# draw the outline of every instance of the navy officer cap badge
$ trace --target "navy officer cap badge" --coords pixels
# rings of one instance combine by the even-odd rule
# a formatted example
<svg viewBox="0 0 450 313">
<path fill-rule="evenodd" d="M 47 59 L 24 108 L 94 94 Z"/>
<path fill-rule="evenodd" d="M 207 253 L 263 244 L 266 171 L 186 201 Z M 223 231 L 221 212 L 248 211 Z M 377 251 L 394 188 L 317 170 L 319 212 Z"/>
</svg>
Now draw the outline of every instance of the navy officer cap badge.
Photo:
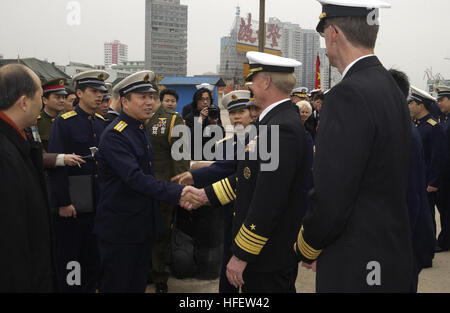
<svg viewBox="0 0 450 313">
<path fill-rule="evenodd" d="M 246 54 L 250 67 L 249 74 L 246 79 L 247 81 L 251 81 L 253 77 L 256 73 L 263 72 L 294 73 L 295 68 L 302 65 L 302 63 L 293 59 L 278 56 L 260 52 L 251 51 Z"/>
<path fill-rule="evenodd" d="M 145 70 L 147 71 L 141 71 L 133 74 L 125 78 L 114 87 L 113 93 L 118 93 L 122 97 L 130 93 L 155 93 L 157 92 L 151 82 L 155 80 L 156 76 L 153 71 Z"/>
<path fill-rule="evenodd" d="M 322 6 L 322 12 L 319 18 L 320 21 L 316 28 L 316 32 L 323 33 L 326 19 L 334 17 L 366 17 L 375 9 L 377 10 L 381 8 L 389 8 L 392 6 L 390 4 L 384 1 L 380 0 L 318 0 Z"/>
<path fill-rule="evenodd" d="M 110 75 L 105 71 L 99 70 L 90 70 L 92 71 L 88 71 L 82 72 L 74 76 L 73 79 L 75 86 L 79 87 L 84 86 L 90 87 L 100 91 L 104 92 L 108 91 L 105 85 L 105 80 L 107 80 L 108 79 Z"/>
<path fill-rule="evenodd" d="M 227 94 L 223 97 L 222 103 L 223 107 L 227 109 L 230 112 L 234 110 L 245 108 L 247 108 L 247 106 L 250 100 L 251 95 L 250 91 L 244 90 L 236 90 L 238 91 L 233 91 Z"/>
<path fill-rule="evenodd" d="M 293 89 L 292 94 L 291 92 L 291 97 L 294 96 L 296 96 L 300 98 L 308 98 L 308 88 L 304 87 L 301 87 Z"/>
</svg>

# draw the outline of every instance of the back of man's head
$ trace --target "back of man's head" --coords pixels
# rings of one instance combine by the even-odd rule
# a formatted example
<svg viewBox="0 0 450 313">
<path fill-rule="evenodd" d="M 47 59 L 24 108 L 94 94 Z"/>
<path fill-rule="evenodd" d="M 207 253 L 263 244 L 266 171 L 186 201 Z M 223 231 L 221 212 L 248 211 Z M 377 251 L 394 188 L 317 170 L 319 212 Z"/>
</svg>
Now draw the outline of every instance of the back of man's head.
<svg viewBox="0 0 450 313">
<path fill-rule="evenodd" d="M 263 72 L 264 75 L 270 76 L 273 84 L 276 88 L 277 89 L 284 94 L 289 95 L 295 86 L 296 84 L 296 79 L 295 75 L 290 73 L 268 72 Z"/>
<path fill-rule="evenodd" d="M 410 88 L 410 84 L 408 76 L 403 72 L 395 69 L 390 69 L 389 72 L 406 98 L 408 98 Z"/>
<path fill-rule="evenodd" d="M 326 25 L 334 25 L 338 27 L 344 34 L 347 40 L 354 46 L 359 48 L 374 49 L 376 42 L 379 29 L 379 25 L 374 24 L 372 25 L 369 23 L 367 17 L 332 17 L 327 19 Z"/>
<path fill-rule="evenodd" d="M 39 88 L 31 74 L 31 70 L 24 66 L 19 64 L 8 64 L 0 68 L 0 111 L 5 111 L 12 107 L 20 97 L 24 96 L 31 98 L 35 95 Z"/>
</svg>

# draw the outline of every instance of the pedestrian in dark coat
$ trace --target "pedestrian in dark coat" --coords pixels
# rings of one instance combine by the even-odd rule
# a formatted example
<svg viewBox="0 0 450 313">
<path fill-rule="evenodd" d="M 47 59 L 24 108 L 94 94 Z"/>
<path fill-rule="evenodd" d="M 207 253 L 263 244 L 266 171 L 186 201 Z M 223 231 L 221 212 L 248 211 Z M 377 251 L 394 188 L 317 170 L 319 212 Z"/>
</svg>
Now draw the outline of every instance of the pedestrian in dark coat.
<svg viewBox="0 0 450 313">
<path fill-rule="evenodd" d="M 50 217 L 50 212 L 43 170 L 42 151 L 42 144 L 32 141 L 28 141 L 23 129 L 35 125 L 41 106 L 42 89 L 39 78 L 30 70 L 23 65 L 5 65 L 0 70 L 0 196 L 1 201 L 0 212 L 0 248 L 3 252 L 0 261 L 0 292 L 54 292 L 56 286 L 55 269 L 53 259 L 52 236 Z"/>
</svg>

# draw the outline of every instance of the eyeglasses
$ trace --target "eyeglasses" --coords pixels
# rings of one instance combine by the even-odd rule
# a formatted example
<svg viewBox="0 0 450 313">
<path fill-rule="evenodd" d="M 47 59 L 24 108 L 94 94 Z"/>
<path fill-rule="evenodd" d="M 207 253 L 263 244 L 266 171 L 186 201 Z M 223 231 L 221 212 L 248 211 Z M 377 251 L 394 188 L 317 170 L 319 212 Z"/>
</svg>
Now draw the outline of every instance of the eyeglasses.
<svg viewBox="0 0 450 313">
<path fill-rule="evenodd" d="M 208 101 L 212 100 L 208 97 L 209 98 L 200 98 L 200 101 Z"/>
</svg>

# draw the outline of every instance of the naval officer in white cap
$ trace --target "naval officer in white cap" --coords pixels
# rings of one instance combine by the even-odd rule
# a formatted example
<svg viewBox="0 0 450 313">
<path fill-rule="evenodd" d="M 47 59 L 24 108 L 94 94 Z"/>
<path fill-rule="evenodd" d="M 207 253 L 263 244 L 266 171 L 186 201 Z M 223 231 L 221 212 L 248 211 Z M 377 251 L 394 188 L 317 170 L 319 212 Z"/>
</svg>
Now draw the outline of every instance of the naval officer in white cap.
<svg viewBox="0 0 450 313">
<path fill-rule="evenodd" d="M 301 192 L 305 177 L 306 167 L 306 137 L 297 107 L 290 101 L 290 94 L 296 83 L 294 69 L 302 64 L 295 60 L 257 52 L 248 52 L 247 56 L 250 66 L 250 73 L 246 79 L 252 82 L 250 89 L 254 95 L 255 103 L 262 111 L 258 120 L 259 136 L 249 143 L 245 160 L 238 162 L 236 199 L 232 233 L 232 256 L 227 266 L 227 278 L 234 287 L 242 287 L 244 293 L 269 293 L 273 292 L 294 293 L 298 269 L 298 262 L 291 243 L 296 239 L 302 216 L 302 197 Z M 268 144 L 267 139 L 279 129 L 278 134 L 271 143 L 272 152 L 278 151 L 278 156 L 263 160 L 260 153 L 256 161 L 251 159 L 251 153 Z"/>
<path fill-rule="evenodd" d="M 319 129 L 316 139 L 316 151 L 313 173 L 315 186 L 310 198 L 310 205 L 299 232 L 295 249 L 305 266 L 314 269 L 317 261 L 316 291 L 321 292 L 409 292 L 412 274 L 412 252 L 409 219 L 406 201 L 411 137 L 410 119 L 406 100 L 389 73 L 374 54 L 375 44 L 379 28 L 377 17 L 379 8 L 389 8 L 391 4 L 378 0 L 318 0 L 323 5 L 317 30 L 325 39 L 328 56 L 332 65 L 338 68 L 344 79 L 328 93 L 324 100 Z"/>
</svg>

